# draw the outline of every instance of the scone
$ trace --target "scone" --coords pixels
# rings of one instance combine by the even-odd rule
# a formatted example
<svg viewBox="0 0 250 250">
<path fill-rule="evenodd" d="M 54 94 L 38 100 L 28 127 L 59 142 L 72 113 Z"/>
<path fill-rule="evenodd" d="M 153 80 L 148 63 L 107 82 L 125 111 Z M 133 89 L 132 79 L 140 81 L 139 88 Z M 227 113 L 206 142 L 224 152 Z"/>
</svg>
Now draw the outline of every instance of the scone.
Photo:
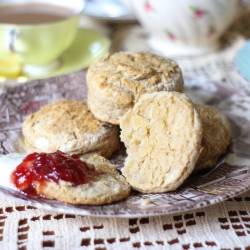
<svg viewBox="0 0 250 250">
<path fill-rule="evenodd" d="M 119 201 L 126 198 L 130 193 L 130 186 L 122 175 L 120 175 L 115 166 L 110 164 L 108 160 L 96 154 L 86 160 L 87 164 L 92 166 L 92 170 L 93 169 L 101 174 L 92 177 L 89 183 L 76 186 L 72 186 L 70 182 L 60 181 L 60 183 L 58 184 L 54 182 L 48 182 L 46 186 L 40 185 L 36 186 L 37 193 L 42 194 L 48 198 L 55 199 L 60 201 L 69 203 L 74 204 L 97 205 L 109 204 L 113 202 Z"/>
<path fill-rule="evenodd" d="M 162 91 L 143 95 L 131 110 L 130 110 L 120 119 L 121 135 L 121 139 L 125 144 L 128 156 L 125 160 L 124 166 L 121 170 L 126 179 L 133 188 L 139 191 L 147 193 L 153 193 L 171 191 L 179 187 L 192 172 L 200 154 L 202 133 L 202 124 L 199 115 L 190 99 L 184 94 L 176 92 L 164 92 Z"/>
<path fill-rule="evenodd" d="M 96 205 L 110 204 L 110 203 L 124 199 L 130 194 L 130 187 L 123 176 L 119 174 L 114 165 L 111 165 L 107 159 L 96 154 L 92 155 L 89 159 L 82 161 L 78 155 L 68 155 L 59 151 L 52 153 L 34 153 L 26 157 L 20 165 L 13 172 L 11 176 L 12 184 L 25 193 L 35 196 L 40 195 L 50 199 L 55 199 L 59 201 L 73 204 Z"/>
<path fill-rule="evenodd" d="M 227 148 L 230 143 L 231 133 L 231 129 L 230 124 L 226 116 L 222 114 L 213 108 L 211 107 L 200 105 L 196 105 L 196 108 L 200 115 L 202 123 L 203 129 L 202 144 L 202 150 L 200 156 L 196 165 L 194 171 L 205 169 L 212 167 L 216 162 L 219 157 L 224 153 L 225 153 Z"/>
<path fill-rule="evenodd" d="M 52 104 L 45 105 L 37 112 L 30 115 L 28 117 L 23 124 L 22 130 L 25 140 L 25 144 L 29 152 L 54 152 L 57 150 L 72 154 L 97 153 L 107 158 L 111 156 L 113 152 L 119 148 L 119 138 L 117 126 L 112 125 L 98 120 L 92 115 L 87 106 L 83 102 L 62 99 Z"/>
<path fill-rule="evenodd" d="M 109 54 L 99 60 L 90 66 L 87 72 L 88 97 L 87 102 L 91 111 L 98 119 L 115 124 L 119 124 L 119 118 L 125 114 L 130 108 L 132 108 L 142 94 L 161 91 L 173 91 L 182 92 L 183 88 L 183 80 L 181 71 L 176 62 L 170 60 L 147 52 L 133 52 L 129 53 L 123 52 L 118 52 L 112 55 Z"/>
</svg>

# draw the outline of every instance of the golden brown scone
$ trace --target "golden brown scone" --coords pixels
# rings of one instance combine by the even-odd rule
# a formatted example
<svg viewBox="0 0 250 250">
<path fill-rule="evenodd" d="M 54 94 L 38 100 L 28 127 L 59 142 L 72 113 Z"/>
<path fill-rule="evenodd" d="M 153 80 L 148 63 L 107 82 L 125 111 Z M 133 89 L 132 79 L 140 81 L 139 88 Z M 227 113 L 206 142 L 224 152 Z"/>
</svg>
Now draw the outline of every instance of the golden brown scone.
<svg viewBox="0 0 250 250">
<path fill-rule="evenodd" d="M 91 111 L 98 119 L 115 124 L 119 124 L 119 118 L 128 111 L 128 109 L 132 108 L 139 98 L 144 93 L 149 93 L 159 91 L 173 91 L 182 92 L 183 88 L 183 80 L 181 71 L 176 62 L 170 60 L 147 52 L 133 52 L 129 53 L 123 52 L 119 52 L 112 55 L 108 54 L 90 66 L 87 73 L 87 84 L 89 89 L 88 94 L 88 105 Z"/>
<path fill-rule="evenodd" d="M 125 164 L 121 171 L 129 183 L 134 189 L 147 193 L 153 193 L 171 191 L 179 187 L 192 172 L 200 154 L 202 133 L 202 125 L 199 115 L 190 99 L 184 94 L 173 92 L 164 92 L 166 91 L 147 94 L 142 95 L 139 100 L 132 109 L 127 112 L 120 120 L 121 134 L 121 140 L 126 144 L 128 157 L 125 160 Z"/>
<path fill-rule="evenodd" d="M 98 120 L 93 116 L 84 103 L 77 101 L 67 100 L 63 99 L 51 104 L 46 105 L 37 112 L 32 114 L 24 121 L 22 129 L 28 151 L 35 152 L 53 152 L 57 150 L 72 154 L 97 153 L 107 158 L 111 156 L 113 152 L 119 148 L 119 138 L 117 126 L 112 125 Z"/>
<path fill-rule="evenodd" d="M 52 199 L 56 199 L 60 201 L 73 204 L 96 205 L 110 204 L 110 203 L 124 199 L 130 194 L 130 187 L 123 176 L 119 174 L 115 166 L 110 164 L 108 160 L 96 154 L 85 160 L 86 163 L 93 169 L 101 173 L 99 175 L 92 177 L 89 183 L 83 184 L 77 186 L 73 186 L 71 182 L 62 181 L 62 180 L 58 183 L 51 181 L 43 182 L 42 184 L 38 183 L 34 183 L 34 186 L 38 194 L 41 194 L 48 198 Z"/>
<path fill-rule="evenodd" d="M 224 153 L 225 153 L 227 148 L 230 143 L 231 133 L 231 129 L 230 124 L 226 116 L 218 112 L 218 111 L 211 107 L 200 105 L 195 105 L 198 112 L 199 112 L 201 118 L 203 129 L 202 144 L 202 150 L 200 156 L 196 165 L 194 171 L 205 169 L 212 167 L 216 162 L 219 157 Z"/>
</svg>

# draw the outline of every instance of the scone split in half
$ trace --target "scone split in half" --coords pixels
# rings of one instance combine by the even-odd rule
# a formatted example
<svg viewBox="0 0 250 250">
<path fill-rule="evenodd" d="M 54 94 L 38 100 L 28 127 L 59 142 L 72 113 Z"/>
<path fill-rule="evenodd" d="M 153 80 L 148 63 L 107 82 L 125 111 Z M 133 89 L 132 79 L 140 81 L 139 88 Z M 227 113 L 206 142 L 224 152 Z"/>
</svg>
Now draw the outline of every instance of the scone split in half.
<svg viewBox="0 0 250 250">
<path fill-rule="evenodd" d="M 82 161 L 78 155 L 68 155 L 59 151 L 52 153 L 33 153 L 27 156 L 23 161 L 13 172 L 11 176 L 11 180 L 15 187 L 29 195 L 35 196 L 39 195 L 51 199 L 56 199 L 63 202 L 74 204 L 97 205 L 107 204 L 124 199 L 130 194 L 130 186 L 125 180 L 125 178 L 119 174 L 114 165 L 111 165 L 107 159 L 96 154 L 93 155 L 89 158 Z"/>
<path fill-rule="evenodd" d="M 85 104 L 79 101 L 76 101 L 63 99 L 51 104 L 46 105 L 37 112 L 29 115 L 23 124 L 22 130 L 27 148 L 29 152 L 54 152 L 57 150 L 72 154 L 97 153 L 107 158 L 111 156 L 113 152 L 119 148 L 119 138 L 117 126 L 100 121 L 96 119 Z"/>
<path fill-rule="evenodd" d="M 118 52 L 111 55 L 109 54 L 100 59 L 89 67 L 87 74 L 88 96 L 88 105 L 94 116 L 101 120 L 114 124 L 119 124 L 119 118 L 123 116 L 128 110 L 133 107 L 142 94 L 163 91 L 173 91 L 182 92 L 183 88 L 183 80 L 181 71 L 176 62 L 148 52 Z"/>
<path fill-rule="evenodd" d="M 199 157 L 201 148 L 202 128 L 200 117 L 191 100 L 184 94 L 173 92 L 166 92 L 162 91 L 143 95 L 131 110 L 130 110 L 120 119 L 121 135 L 121 139 L 125 144 L 128 156 L 125 160 L 124 168 L 122 168 L 122 172 L 126 179 L 133 188 L 139 191 L 147 193 L 153 193 L 171 191 L 179 187 L 192 172 Z"/>
</svg>

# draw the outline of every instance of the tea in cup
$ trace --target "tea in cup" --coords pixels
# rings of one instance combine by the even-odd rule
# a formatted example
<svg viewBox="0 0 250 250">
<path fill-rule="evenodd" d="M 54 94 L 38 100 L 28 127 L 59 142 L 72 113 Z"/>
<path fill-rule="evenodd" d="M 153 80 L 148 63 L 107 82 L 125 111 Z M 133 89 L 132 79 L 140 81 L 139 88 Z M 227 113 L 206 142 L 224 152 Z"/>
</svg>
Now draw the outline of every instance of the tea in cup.
<svg viewBox="0 0 250 250">
<path fill-rule="evenodd" d="M 69 0 L 21 0 L 2 0 L 0 3 L 0 60 L 8 62 L 10 60 L 16 59 L 17 62 L 21 64 L 23 73 L 29 76 L 37 76 L 46 74 L 54 70 L 60 66 L 59 56 L 72 44 L 77 33 L 79 20 L 85 7 L 85 2 L 81 0 L 67 1 Z"/>
</svg>

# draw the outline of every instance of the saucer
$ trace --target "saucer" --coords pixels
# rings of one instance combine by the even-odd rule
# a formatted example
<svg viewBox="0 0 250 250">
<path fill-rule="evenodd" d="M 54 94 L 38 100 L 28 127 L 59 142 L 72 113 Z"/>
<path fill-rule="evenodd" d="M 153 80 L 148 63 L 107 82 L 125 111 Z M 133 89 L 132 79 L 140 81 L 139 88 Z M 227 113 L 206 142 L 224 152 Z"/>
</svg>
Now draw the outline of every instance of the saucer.
<svg viewBox="0 0 250 250">
<path fill-rule="evenodd" d="M 116 0 L 87 0 L 87 5 L 84 11 L 84 15 L 97 19 L 111 22 L 113 21 L 117 22 L 118 21 L 123 22 L 130 21 L 134 21 L 136 20 L 134 16 L 132 14 L 123 4 Z"/>
<path fill-rule="evenodd" d="M 111 43 L 110 39 L 102 35 L 98 32 L 94 30 L 90 29 L 83 28 L 79 28 L 78 32 L 75 39 L 73 43 L 59 58 L 61 65 L 58 69 L 48 74 L 37 77 L 32 77 L 24 75 L 20 75 L 18 78 L 9 79 L 0 76 L 0 86 L 9 82 L 12 82 L 11 86 L 20 84 L 26 82 L 30 80 L 41 79 L 72 73 L 88 67 L 90 64 L 105 54 L 109 50 Z"/>
<path fill-rule="evenodd" d="M 250 82 L 250 73 L 249 69 L 250 61 L 250 40 L 248 40 L 242 48 L 237 51 L 234 61 L 235 66 L 239 74 L 245 79 Z"/>
</svg>

